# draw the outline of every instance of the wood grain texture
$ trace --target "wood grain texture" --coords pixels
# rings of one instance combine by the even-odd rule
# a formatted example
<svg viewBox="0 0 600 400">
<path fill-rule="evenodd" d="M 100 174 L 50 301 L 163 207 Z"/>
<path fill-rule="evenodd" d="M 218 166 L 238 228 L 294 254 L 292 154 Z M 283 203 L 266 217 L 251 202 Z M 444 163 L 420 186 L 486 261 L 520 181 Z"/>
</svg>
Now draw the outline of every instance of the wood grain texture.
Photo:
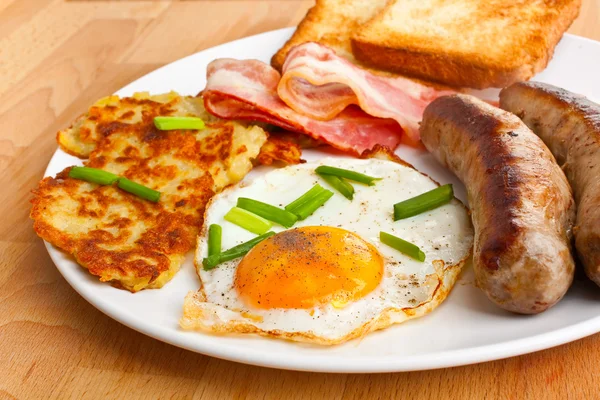
<svg viewBox="0 0 600 400">
<path fill-rule="evenodd" d="M 523 399 L 592 399 L 600 397 L 600 335 L 530 355 L 472 366 L 423 372 L 371 375 L 334 375 L 281 371 L 247 366 L 211 358 L 173 347 L 135 332 L 103 315 L 79 296 L 60 276 L 47 254 L 41 240 L 34 235 L 28 218 L 30 191 L 36 185 L 56 147 L 55 132 L 73 120 L 96 99 L 165 64 L 205 48 L 253 34 L 297 24 L 313 1 L 309 0 L 118 1 L 0 0 L 0 179 L 0 398 L 78 398 L 315 399 L 376 399 L 399 398 L 424 399 Z M 570 32 L 600 40 L 600 0 L 584 0 L 581 16 L 572 27 Z"/>
</svg>

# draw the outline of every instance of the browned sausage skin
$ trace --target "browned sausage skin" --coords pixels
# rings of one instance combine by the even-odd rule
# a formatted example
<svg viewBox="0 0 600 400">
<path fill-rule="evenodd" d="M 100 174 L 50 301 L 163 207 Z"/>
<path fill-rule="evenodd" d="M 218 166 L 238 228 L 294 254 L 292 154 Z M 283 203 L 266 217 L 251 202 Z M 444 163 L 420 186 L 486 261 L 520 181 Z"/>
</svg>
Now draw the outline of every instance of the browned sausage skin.
<svg viewBox="0 0 600 400">
<path fill-rule="evenodd" d="M 571 190 L 563 173 L 545 144 L 514 115 L 489 105 L 471 96 L 458 94 L 438 98 L 426 108 L 420 129 L 422 142 L 438 161 L 450 169 L 466 185 L 475 231 L 474 266 L 477 285 L 500 307 L 513 312 L 531 314 L 542 312 L 561 299 L 573 281 L 574 263 L 570 250 L 571 229 L 575 212 Z"/>
<path fill-rule="evenodd" d="M 600 105 L 590 101 L 584 97 L 550 85 L 537 82 L 527 82 L 512 85 L 501 92 L 500 97 L 501 107 L 517 115 L 545 142 L 556 158 L 557 162 L 561 165 L 572 188 L 577 205 L 577 217 L 574 231 L 576 248 L 587 275 L 600 286 Z"/>
</svg>

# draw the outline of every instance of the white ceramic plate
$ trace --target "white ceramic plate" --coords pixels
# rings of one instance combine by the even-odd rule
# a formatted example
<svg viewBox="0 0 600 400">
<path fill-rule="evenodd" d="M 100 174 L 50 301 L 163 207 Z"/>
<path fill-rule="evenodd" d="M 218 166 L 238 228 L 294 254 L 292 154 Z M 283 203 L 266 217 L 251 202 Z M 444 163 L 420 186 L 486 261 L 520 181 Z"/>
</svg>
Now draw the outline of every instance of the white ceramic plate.
<svg viewBox="0 0 600 400">
<path fill-rule="evenodd" d="M 600 289 L 580 278 L 557 306 L 538 316 L 518 316 L 499 310 L 473 284 L 472 272 L 467 270 L 444 303 L 431 314 L 335 347 L 320 347 L 268 339 L 255 336 L 215 336 L 181 330 L 178 325 L 185 294 L 199 286 L 193 267 L 191 253 L 179 273 L 163 289 L 142 291 L 134 294 L 101 283 L 59 250 L 47 244 L 49 254 L 64 277 L 81 296 L 107 315 L 132 328 L 159 340 L 197 352 L 225 359 L 263 366 L 299 370 L 330 372 L 385 372 L 418 370 L 448 367 L 499 359 L 536 351 L 569 342 L 600 331 Z M 254 58 L 268 62 L 271 56 L 292 33 L 292 29 L 282 29 L 239 40 L 200 52 L 158 69 L 123 88 L 117 94 L 126 96 L 140 90 L 158 93 L 174 90 L 182 94 L 196 94 L 205 86 L 205 66 L 213 59 L 223 57 Z M 536 78 L 583 94 L 593 99 L 600 100 L 600 80 L 597 75 L 600 58 L 600 43 L 567 34 L 557 47 L 554 58 L 547 69 Z M 442 183 L 454 183 L 459 198 L 465 199 L 464 187 L 450 173 L 439 166 L 427 153 L 401 148 L 397 153 L 421 170 Z M 57 149 L 47 169 L 46 175 L 53 175 L 68 166 L 82 162 Z M 305 152 L 305 159 L 319 158 L 319 152 Z"/>
</svg>

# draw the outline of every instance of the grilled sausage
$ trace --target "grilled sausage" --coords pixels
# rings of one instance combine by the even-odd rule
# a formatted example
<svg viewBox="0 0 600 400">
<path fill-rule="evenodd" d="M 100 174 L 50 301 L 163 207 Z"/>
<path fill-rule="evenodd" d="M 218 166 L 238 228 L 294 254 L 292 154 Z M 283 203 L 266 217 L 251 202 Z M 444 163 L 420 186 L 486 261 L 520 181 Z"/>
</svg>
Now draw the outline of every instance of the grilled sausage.
<svg viewBox="0 0 600 400">
<path fill-rule="evenodd" d="M 509 311 L 526 314 L 534 314 L 546 310 L 561 299 L 573 281 L 574 263 L 570 249 L 571 230 L 575 215 L 572 193 L 564 174 L 543 142 L 516 116 L 485 103 L 471 96 L 459 94 L 441 97 L 432 102 L 425 110 L 420 129 L 422 142 L 439 162 L 449 168 L 466 185 L 475 231 L 474 267 L 477 284 L 494 303 Z"/>
<path fill-rule="evenodd" d="M 589 278 L 600 285 L 600 105 L 590 101 L 584 97 L 550 85 L 536 82 L 528 82 L 515 84 L 503 90 L 500 96 L 501 107 L 519 116 L 546 144 L 562 167 L 573 190 L 577 208 L 576 224 L 574 231 L 576 250 Z"/>
</svg>

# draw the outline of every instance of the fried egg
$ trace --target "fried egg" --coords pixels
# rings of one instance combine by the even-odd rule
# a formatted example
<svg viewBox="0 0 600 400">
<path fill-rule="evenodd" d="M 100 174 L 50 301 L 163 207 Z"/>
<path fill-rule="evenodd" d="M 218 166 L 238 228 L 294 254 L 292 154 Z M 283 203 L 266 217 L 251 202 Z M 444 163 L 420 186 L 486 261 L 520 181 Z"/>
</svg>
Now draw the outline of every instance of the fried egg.
<svg viewBox="0 0 600 400">
<path fill-rule="evenodd" d="M 456 199 L 438 208 L 404 220 L 393 222 L 393 204 L 431 190 L 439 185 L 407 164 L 378 159 L 336 158 L 324 158 L 319 162 L 285 167 L 244 181 L 215 196 L 206 209 L 204 226 L 198 239 L 196 263 L 201 289 L 186 296 L 181 326 L 186 329 L 195 329 L 215 333 L 256 333 L 261 335 L 322 344 L 336 344 L 403 321 L 426 314 L 442 302 L 449 292 L 471 251 L 473 243 L 473 228 L 466 207 Z M 222 246 L 224 250 L 252 239 L 255 235 L 223 219 L 224 215 L 235 205 L 239 197 L 246 197 L 282 207 L 299 197 L 317 183 L 333 191 L 334 195 L 312 215 L 289 229 L 274 224 L 272 229 L 276 234 L 258 244 L 243 257 L 223 263 L 216 268 L 207 271 L 202 268 L 202 259 L 207 256 L 207 231 L 210 224 L 222 225 Z M 328 165 L 382 178 L 373 187 L 354 183 L 354 199 L 350 201 L 330 187 L 314 171 L 318 165 Z M 425 262 L 417 261 L 382 243 L 378 238 L 381 231 L 395 235 L 420 247 L 426 256 Z"/>
</svg>

